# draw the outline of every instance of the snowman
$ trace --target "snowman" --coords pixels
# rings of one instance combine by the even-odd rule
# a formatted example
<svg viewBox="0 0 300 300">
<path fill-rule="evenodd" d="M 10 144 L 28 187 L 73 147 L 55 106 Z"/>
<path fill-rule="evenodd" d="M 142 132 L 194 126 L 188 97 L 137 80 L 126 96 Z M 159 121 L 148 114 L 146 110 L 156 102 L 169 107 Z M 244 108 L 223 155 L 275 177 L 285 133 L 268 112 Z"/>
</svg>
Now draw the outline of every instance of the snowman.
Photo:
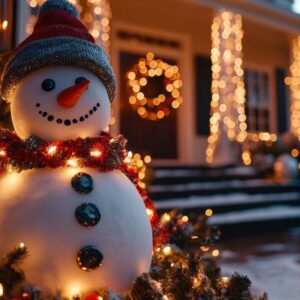
<svg viewBox="0 0 300 300">
<path fill-rule="evenodd" d="M 104 172 L 91 167 L 77 167 L 73 163 L 73 167 L 45 168 L 32 168 L 18 172 L 4 172 L 0 177 L 0 255 L 4 255 L 18 244 L 27 246 L 30 254 L 23 266 L 27 280 L 48 293 L 69 297 L 85 295 L 100 288 L 106 288 L 119 292 L 126 292 L 131 288 L 137 276 L 149 270 L 152 257 L 152 230 L 143 200 L 136 188 L 124 174 L 116 169 Z M 39 17 L 32 34 L 17 47 L 9 60 L 3 73 L 1 91 L 3 98 L 11 103 L 11 114 L 15 130 L 19 138 L 24 141 L 32 136 L 36 136 L 45 141 L 83 139 L 96 136 L 107 127 L 110 115 L 110 104 L 114 97 L 116 88 L 114 75 L 103 49 L 96 45 L 94 39 L 77 17 L 76 8 L 66 0 L 48 0 L 41 8 Z M 51 155 L 55 156 L 56 146 L 47 149 Z M 96 150 L 95 156 L 100 156 L 101 152 Z M 5 154 L 1 148 L 0 155 Z"/>
</svg>

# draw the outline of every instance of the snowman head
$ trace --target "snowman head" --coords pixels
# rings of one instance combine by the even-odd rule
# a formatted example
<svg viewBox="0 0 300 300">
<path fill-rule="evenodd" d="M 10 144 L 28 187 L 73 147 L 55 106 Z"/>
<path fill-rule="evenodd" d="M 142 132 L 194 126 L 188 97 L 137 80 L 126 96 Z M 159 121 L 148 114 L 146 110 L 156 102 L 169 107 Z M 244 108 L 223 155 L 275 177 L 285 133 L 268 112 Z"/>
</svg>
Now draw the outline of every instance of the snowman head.
<svg viewBox="0 0 300 300">
<path fill-rule="evenodd" d="M 110 114 L 110 100 L 106 89 L 101 80 L 93 73 L 87 70 L 80 68 L 65 66 L 57 66 L 55 67 L 46 67 L 33 72 L 20 81 L 15 91 L 11 107 L 11 111 L 14 127 L 18 135 L 22 138 L 26 138 L 33 134 L 38 136 L 47 140 L 60 139 L 69 139 L 79 137 L 95 136 L 101 131 L 105 129 L 108 125 Z"/>
<path fill-rule="evenodd" d="M 2 77 L 1 93 L 4 99 L 11 103 L 11 108 L 13 123 L 17 133 L 23 140 L 31 135 L 36 135 L 47 140 L 60 139 L 68 139 L 80 137 L 94 136 L 107 127 L 110 115 L 110 103 L 114 98 L 116 90 L 115 78 L 107 56 L 102 48 L 96 45 L 94 39 L 77 17 L 78 13 L 75 7 L 66 0 L 48 0 L 41 8 L 39 17 L 32 34 L 17 47 L 6 65 Z"/>
</svg>

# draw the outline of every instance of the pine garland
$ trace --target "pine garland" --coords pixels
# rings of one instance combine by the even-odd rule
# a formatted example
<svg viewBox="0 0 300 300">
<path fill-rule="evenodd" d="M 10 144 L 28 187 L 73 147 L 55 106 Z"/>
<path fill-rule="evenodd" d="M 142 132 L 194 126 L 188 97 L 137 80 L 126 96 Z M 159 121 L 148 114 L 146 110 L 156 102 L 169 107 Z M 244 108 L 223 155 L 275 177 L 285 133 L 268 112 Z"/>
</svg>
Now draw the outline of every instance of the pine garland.
<svg viewBox="0 0 300 300">
<path fill-rule="evenodd" d="M 154 254 L 151 268 L 148 274 L 143 274 L 137 278 L 131 292 L 125 296 L 118 295 L 112 291 L 101 289 L 94 295 L 87 296 L 86 300 L 205 300 L 267 300 L 268 298 L 266 294 L 260 297 L 254 297 L 250 292 L 251 282 L 248 278 L 237 273 L 233 274 L 231 278 L 223 277 L 215 259 L 208 255 L 203 254 L 198 249 L 196 252 L 183 250 L 179 245 L 190 245 L 188 241 L 194 241 L 193 237 L 197 234 L 200 238 L 197 245 L 212 245 L 212 242 L 218 238 L 215 234 L 215 230 L 210 229 L 206 223 L 207 217 L 203 216 L 193 219 L 192 215 L 189 222 L 186 221 L 188 218 L 178 211 L 172 211 L 161 216 L 159 222 L 159 226 L 167 226 L 171 234 L 167 242 L 173 241 L 173 244 L 160 244 Z M 17 248 L 1 260 L 0 271 L 0 283 L 4 284 L 5 296 L 5 300 L 39 300 L 46 299 L 35 287 L 26 287 L 25 274 L 20 270 L 17 267 L 27 255 L 27 248 Z M 79 296 L 71 300 L 80 300 Z M 56 298 L 50 295 L 49 299 Z M 166 219 L 169 221 L 166 225 Z"/>
<path fill-rule="evenodd" d="M 18 267 L 24 260 L 28 256 L 28 252 L 26 247 L 17 247 L 7 254 L 6 257 L 2 258 L 0 262 L 0 282 L 3 286 L 6 296 L 11 297 L 16 293 L 16 290 L 21 283 L 25 281 L 25 275 L 23 271 Z"/>
</svg>

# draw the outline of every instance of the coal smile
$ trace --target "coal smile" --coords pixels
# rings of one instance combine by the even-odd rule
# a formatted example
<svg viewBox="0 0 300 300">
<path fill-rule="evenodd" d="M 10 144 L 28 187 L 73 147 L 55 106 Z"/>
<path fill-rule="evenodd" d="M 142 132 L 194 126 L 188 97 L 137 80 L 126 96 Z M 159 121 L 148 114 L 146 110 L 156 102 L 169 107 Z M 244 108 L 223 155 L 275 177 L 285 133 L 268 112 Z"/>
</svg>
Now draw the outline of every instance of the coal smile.
<svg viewBox="0 0 300 300">
<path fill-rule="evenodd" d="M 65 119 L 57 118 L 51 114 L 50 114 L 46 111 L 39 110 L 38 112 L 42 117 L 47 119 L 50 122 L 55 122 L 62 125 L 69 126 L 72 124 L 76 124 L 80 122 L 84 122 L 86 120 L 96 112 L 100 107 L 100 103 L 99 102 L 97 103 L 84 115 L 83 115 L 78 118 L 70 119 Z M 39 108 L 40 108 L 41 104 L 40 103 L 36 103 L 36 107 Z"/>
</svg>

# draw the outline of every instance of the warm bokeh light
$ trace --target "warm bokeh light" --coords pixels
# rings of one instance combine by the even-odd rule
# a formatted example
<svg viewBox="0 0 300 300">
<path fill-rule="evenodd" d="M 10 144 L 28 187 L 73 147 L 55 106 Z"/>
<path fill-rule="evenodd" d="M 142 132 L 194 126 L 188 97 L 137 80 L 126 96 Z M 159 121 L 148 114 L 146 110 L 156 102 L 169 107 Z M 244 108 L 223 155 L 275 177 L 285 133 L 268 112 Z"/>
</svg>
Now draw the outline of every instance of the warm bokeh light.
<svg viewBox="0 0 300 300">
<path fill-rule="evenodd" d="M 48 155 L 54 155 L 55 154 L 57 150 L 57 146 L 53 145 L 51 146 L 49 146 L 47 150 Z"/>
<path fill-rule="evenodd" d="M 102 154 L 103 153 L 99 150 L 92 150 L 90 153 L 91 156 L 97 158 L 101 156 Z"/>
<path fill-rule="evenodd" d="M 133 154 L 131 151 L 129 151 L 126 156 L 124 162 L 129 166 L 136 169 L 138 174 L 139 182 L 138 184 L 140 188 L 145 189 L 146 189 L 147 185 L 146 184 L 147 166 L 151 161 L 151 156 L 147 155 L 144 157 L 143 157 L 138 153 Z"/>
<path fill-rule="evenodd" d="M 164 247 L 163 250 L 164 255 L 170 255 L 172 252 L 172 248 L 168 245 Z"/>
<path fill-rule="evenodd" d="M 3 31 L 5 31 L 7 29 L 8 25 L 8 21 L 6 20 L 5 19 L 2 23 L 2 27 L 1 25 Z"/>
<path fill-rule="evenodd" d="M 300 79 L 300 36 L 299 36 L 293 40 L 293 46 L 292 50 L 293 60 L 290 68 L 291 76 L 285 79 L 285 83 L 290 87 L 291 95 L 290 121 L 291 129 L 293 133 L 298 139 L 300 142 L 300 95 L 299 91 Z"/>
<path fill-rule="evenodd" d="M 211 163 L 213 159 L 221 134 L 221 128 L 225 129 L 228 139 L 236 141 L 241 143 L 245 141 L 247 137 L 247 129 L 245 107 L 245 97 L 244 72 L 242 66 L 242 41 L 243 37 L 242 20 L 241 15 L 221 10 L 214 19 L 212 27 L 212 48 L 211 52 L 212 68 L 212 95 L 211 106 L 210 129 L 210 135 L 208 139 L 208 147 L 206 153 L 207 162 Z"/>
<path fill-rule="evenodd" d="M 127 74 L 128 85 L 130 90 L 129 102 L 133 109 L 138 113 L 140 117 L 148 120 L 157 121 L 162 119 L 170 115 L 171 111 L 179 108 L 183 102 L 183 100 L 180 94 L 180 90 L 182 86 L 182 83 L 178 67 L 169 65 L 160 59 L 155 59 L 153 52 L 147 53 L 145 58 L 141 58 L 139 61 Z M 160 94 L 156 97 L 152 98 L 147 98 L 147 97 L 142 90 L 149 82 L 149 77 L 157 77 L 165 76 L 165 94 Z"/>
<path fill-rule="evenodd" d="M 68 0 L 75 5 L 80 13 L 81 18 L 83 22 L 84 22 L 90 33 L 95 39 L 97 43 L 101 45 L 106 51 L 108 55 L 110 52 L 110 43 L 111 19 L 112 15 L 109 0 L 93 0 L 85 1 L 84 6 L 80 0 Z M 26 29 L 27 34 L 32 34 L 33 30 L 37 17 L 35 14 L 31 14 L 29 17 Z M 34 13 L 36 13 L 38 8 L 46 1 L 44 0 L 27 0 L 28 5 L 32 8 Z"/>
<path fill-rule="evenodd" d="M 68 160 L 66 164 L 67 166 L 72 167 L 78 167 L 78 160 L 76 158 L 72 158 Z"/>
<path fill-rule="evenodd" d="M 213 214 L 213 210 L 212 209 L 208 209 L 205 211 L 205 215 L 208 217 L 212 216 Z"/>
</svg>

